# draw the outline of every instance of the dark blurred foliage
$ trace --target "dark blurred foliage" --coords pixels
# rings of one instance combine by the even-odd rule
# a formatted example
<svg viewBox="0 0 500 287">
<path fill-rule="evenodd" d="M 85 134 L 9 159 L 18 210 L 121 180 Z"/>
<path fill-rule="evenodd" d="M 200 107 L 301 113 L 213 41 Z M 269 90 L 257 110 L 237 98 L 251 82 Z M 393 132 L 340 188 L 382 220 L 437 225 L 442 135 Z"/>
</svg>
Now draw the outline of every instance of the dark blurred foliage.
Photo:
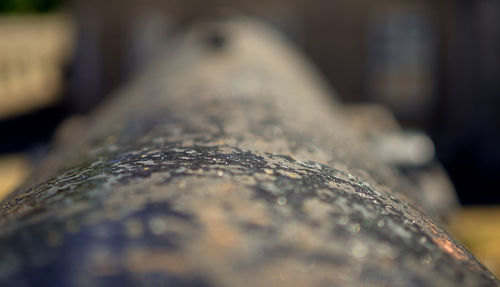
<svg viewBox="0 0 500 287">
<path fill-rule="evenodd" d="M 50 142 L 52 136 L 55 130 L 60 123 L 67 115 L 63 106 L 51 106 L 21 116 L 0 121 L 0 134 L 4 135 L 8 135 L 8 139 L 0 141 L 0 153 L 16 153 L 29 150 L 32 151 L 47 147 L 47 143 Z"/>
<path fill-rule="evenodd" d="M 61 7 L 63 0 L 0 0 L 0 13 L 44 13 L 53 11 Z"/>
</svg>

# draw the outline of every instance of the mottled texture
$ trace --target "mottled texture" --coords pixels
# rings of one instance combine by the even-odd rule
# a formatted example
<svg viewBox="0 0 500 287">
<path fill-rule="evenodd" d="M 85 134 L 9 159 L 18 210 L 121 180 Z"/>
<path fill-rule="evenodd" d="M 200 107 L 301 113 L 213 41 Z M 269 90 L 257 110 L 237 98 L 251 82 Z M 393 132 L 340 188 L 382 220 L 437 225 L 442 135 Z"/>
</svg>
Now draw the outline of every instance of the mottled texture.
<svg viewBox="0 0 500 287">
<path fill-rule="evenodd" d="M 28 186 L 4 202 L 0 220 L 0 282 L 4 284 L 98 286 L 144 285 L 192 286 L 497 286 L 499 281 L 466 250 L 424 213 L 425 199 L 411 182 L 378 158 L 360 136 L 351 130 L 340 117 L 338 104 L 329 101 L 327 89 L 311 67 L 275 35 L 257 23 L 241 20 L 212 28 L 195 30 L 173 48 L 166 60 L 114 96 L 86 119 L 73 119 L 61 128 L 55 149 Z"/>
</svg>

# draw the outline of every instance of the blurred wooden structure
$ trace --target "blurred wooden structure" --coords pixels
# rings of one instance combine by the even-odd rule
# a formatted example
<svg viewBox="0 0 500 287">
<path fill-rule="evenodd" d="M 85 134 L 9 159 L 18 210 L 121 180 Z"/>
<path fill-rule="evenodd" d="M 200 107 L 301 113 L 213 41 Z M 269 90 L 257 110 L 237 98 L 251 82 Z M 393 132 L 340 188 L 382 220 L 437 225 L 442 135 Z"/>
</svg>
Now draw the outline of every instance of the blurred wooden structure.
<svg viewBox="0 0 500 287">
<path fill-rule="evenodd" d="M 25 113 L 48 106 L 61 100 L 61 91 L 64 84 L 63 79 L 64 69 L 68 63 L 73 48 L 73 24 L 70 17 L 65 14 L 49 14 L 45 15 L 26 15 L 0 16 L 0 120 Z"/>
</svg>

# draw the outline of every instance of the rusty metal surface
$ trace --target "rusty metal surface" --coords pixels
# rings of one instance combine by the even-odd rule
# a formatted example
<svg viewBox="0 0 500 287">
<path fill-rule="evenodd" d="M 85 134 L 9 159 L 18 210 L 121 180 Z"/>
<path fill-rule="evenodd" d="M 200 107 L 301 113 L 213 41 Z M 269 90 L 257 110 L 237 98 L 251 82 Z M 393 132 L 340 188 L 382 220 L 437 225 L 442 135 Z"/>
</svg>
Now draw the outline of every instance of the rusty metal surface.
<svg viewBox="0 0 500 287">
<path fill-rule="evenodd" d="M 351 132 L 340 117 L 338 104 L 328 101 L 328 90 L 310 66 L 274 34 L 260 24 L 245 19 L 208 29 L 195 30 L 183 39 L 157 67 L 122 90 L 86 119 L 74 119 L 61 128 L 54 152 L 46 160 L 29 186 L 3 202 L 0 220 L 0 284 L 24 285 L 121 286 L 125 285 L 218 286 L 499 286 L 494 276 L 433 220 L 424 214 L 425 199 L 418 188 L 378 158 L 355 132 Z"/>
</svg>

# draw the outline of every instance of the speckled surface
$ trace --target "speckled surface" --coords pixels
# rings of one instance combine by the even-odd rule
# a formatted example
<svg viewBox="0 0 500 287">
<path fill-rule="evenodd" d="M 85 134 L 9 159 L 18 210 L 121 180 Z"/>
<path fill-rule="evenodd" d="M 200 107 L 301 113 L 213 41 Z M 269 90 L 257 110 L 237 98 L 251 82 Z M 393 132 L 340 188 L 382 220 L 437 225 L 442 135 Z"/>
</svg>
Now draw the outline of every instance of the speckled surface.
<svg viewBox="0 0 500 287">
<path fill-rule="evenodd" d="M 0 284 L 16 286 L 315 286 L 498 286 L 498 280 L 466 250 L 425 214 L 425 203 L 418 188 L 377 158 L 358 135 L 350 131 L 338 114 L 338 104 L 328 100 L 328 90 L 308 64 L 260 24 L 244 19 L 211 31 L 195 30 L 183 40 L 153 69 L 115 95 L 87 118 L 70 120 L 60 129 L 54 150 L 25 188 L 3 202 L 0 220 Z"/>
</svg>

